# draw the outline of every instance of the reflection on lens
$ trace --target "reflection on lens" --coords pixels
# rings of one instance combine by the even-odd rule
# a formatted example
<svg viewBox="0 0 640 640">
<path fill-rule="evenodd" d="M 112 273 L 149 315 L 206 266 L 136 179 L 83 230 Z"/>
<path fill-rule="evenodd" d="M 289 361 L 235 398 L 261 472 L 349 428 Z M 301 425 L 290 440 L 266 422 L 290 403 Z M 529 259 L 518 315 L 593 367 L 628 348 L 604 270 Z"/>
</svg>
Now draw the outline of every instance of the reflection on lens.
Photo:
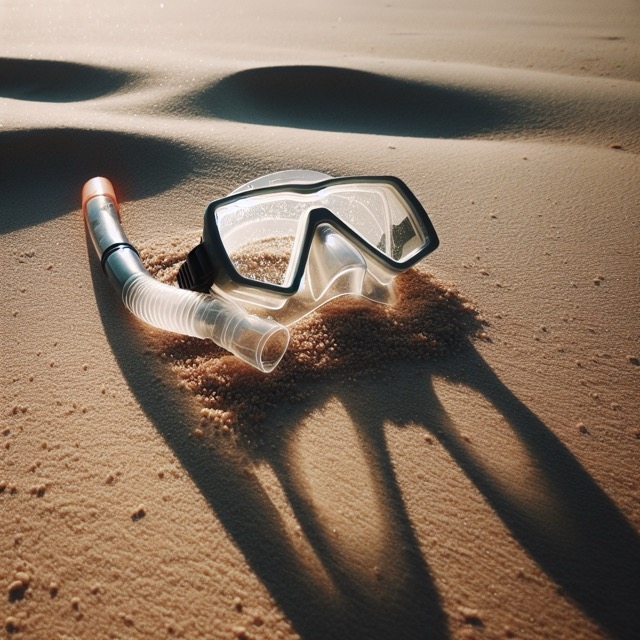
<svg viewBox="0 0 640 640">
<path fill-rule="evenodd" d="M 362 190 L 356 192 L 337 187 L 325 189 L 321 193 L 322 197 L 319 203 L 337 216 L 364 240 L 374 246 L 390 225 L 385 204 L 379 193 Z"/>
<path fill-rule="evenodd" d="M 310 212 L 319 208 L 327 209 L 358 236 L 361 241 L 399 263 L 404 262 L 423 249 L 430 242 L 425 229 L 414 209 L 403 195 L 394 185 L 374 182 L 333 184 L 310 193 L 284 189 L 262 194 L 248 193 L 218 207 L 215 212 L 217 228 L 226 251 L 239 275 L 252 280 L 287 287 L 293 277 L 289 266 L 296 239 L 299 244 Z"/>
<path fill-rule="evenodd" d="M 408 217 L 406 218 L 399 224 L 394 224 L 392 227 L 392 257 L 396 260 L 400 260 L 404 257 L 405 251 L 405 247 L 408 247 L 412 241 L 415 241 L 417 235 Z M 417 248 L 421 248 L 421 245 Z"/>
<path fill-rule="evenodd" d="M 329 187 L 319 192 L 324 206 L 331 211 L 368 243 L 396 261 L 403 261 L 425 246 L 427 238 L 415 214 L 400 193 L 390 185 L 372 184 L 354 189 L 339 185 Z"/>
</svg>

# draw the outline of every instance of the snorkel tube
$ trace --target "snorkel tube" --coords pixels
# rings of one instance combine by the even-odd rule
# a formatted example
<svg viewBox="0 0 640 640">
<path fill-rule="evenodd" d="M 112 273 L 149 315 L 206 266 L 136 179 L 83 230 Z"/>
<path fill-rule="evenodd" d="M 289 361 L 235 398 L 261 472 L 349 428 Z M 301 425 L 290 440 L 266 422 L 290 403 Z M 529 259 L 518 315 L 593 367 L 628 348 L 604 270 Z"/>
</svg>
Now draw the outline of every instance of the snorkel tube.
<svg viewBox="0 0 640 640">
<path fill-rule="evenodd" d="M 158 328 L 195 337 L 210 339 L 242 360 L 263 372 L 269 372 L 277 366 L 288 346 L 290 332 L 276 321 L 248 314 L 241 306 L 231 301 L 161 283 L 147 272 L 136 250 L 130 243 L 121 226 L 117 201 L 111 184 L 107 179 L 98 177 L 90 180 L 83 186 L 82 205 L 88 230 L 104 271 L 120 295 L 124 304 L 132 313 L 145 322 Z"/>
</svg>

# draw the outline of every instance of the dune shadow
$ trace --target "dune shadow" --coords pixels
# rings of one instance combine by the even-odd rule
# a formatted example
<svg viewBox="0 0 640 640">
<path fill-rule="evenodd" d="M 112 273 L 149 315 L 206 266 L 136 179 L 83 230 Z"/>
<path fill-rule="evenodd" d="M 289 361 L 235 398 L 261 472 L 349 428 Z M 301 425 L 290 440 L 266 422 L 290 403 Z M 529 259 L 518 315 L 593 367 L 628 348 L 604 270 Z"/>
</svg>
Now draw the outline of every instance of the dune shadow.
<svg viewBox="0 0 640 640">
<path fill-rule="evenodd" d="M 423 137 L 461 137 L 500 130 L 518 120 L 521 109 L 516 102 L 497 95 L 489 95 L 473 90 L 419 82 L 347 68 L 302 65 L 252 68 L 228 76 L 197 93 L 183 98 L 183 104 L 195 115 L 220 118 L 247 123 L 317 130 Z"/>
<path fill-rule="evenodd" d="M 16 99 L 32 101 L 61 103 L 88 100 L 115 92 L 136 80 L 139 76 L 133 73 L 104 67 L 62 61 L 12 58 L 0 58 L 0 96 Z"/>
<path fill-rule="evenodd" d="M 0 234 L 43 222 L 77 209 L 81 190 L 86 180 L 99 175 L 107 177 L 114 183 L 122 200 L 146 198 L 177 184 L 198 168 L 200 154 L 192 148 L 178 145 L 166 139 L 102 130 L 88 130 L 73 128 L 46 128 L 0 132 L 0 192 L 3 198 L 3 205 L 0 214 Z"/>
</svg>

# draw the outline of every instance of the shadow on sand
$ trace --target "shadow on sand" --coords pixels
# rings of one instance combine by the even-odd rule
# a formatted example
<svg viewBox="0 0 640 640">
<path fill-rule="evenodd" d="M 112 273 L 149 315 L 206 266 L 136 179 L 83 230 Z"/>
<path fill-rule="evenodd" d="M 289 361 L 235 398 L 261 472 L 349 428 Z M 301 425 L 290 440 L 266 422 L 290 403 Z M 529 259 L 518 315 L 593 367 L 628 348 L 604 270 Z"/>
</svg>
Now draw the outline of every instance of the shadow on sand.
<svg viewBox="0 0 640 640">
<path fill-rule="evenodd" d="M 0 96 L 23 100 L 42 102 L 58 102 L 62 103 L 94 99 L 118 91 L 140 79 L 140 75 L 130 72 L 102 67 L 63 61 L 13 58 L 0 58 Z"/>
<path fill-rule="evenodd" d="M 4 204 L 0 212 L 0 234 L 45 222 L 77 209 L 82 187 L 87 180 L 96 176 L 108 176 L 115 186 L 122 201 L 135 200 L 149 197 L 180 182 L 187 176 L 198 170 L 200 154 L 195 150 L 158 137 L 145 136 L 104 130 L 88 130 L 73 128 L 44 128 L 19 131 L 0 132 L 0 190 Z M 14 214 L 18 209 L 22 215 Z"/>
<path fill-rule="evenodd" d="M 193 399 L 178 391 L 173 374 L 162 367 L 161 360 L 147 357 L 149 336 L 116 298 L 92 253 L 89 258 L 97 302 L 107 337 L 128 383 L 147 415 L 172 449 L 256 574 L 267 588 L 299 634 L 305 639 L 340 638 L 379 640 L 391 638 L 421 638 L 435 640 L 448 638 L 446 622 L 435 586 L 420 552 L 390 467 L 388 457 L 380 452 L 378 470 L 383 480 L 381 487 L 386 493 L 383 502 L 395 532 L 389 548 L 398 550 L 409 572 L 399 593 L 390 585 L 382 584 L 372 591 L 361 588 L 358 575 L 351 572 L 350 567 L 337 565 L 322 547 L 322 540 L 313 534 L 313 516 L 301 510 L 297 515 L 302 529 L 311 533 L 314 549 L 338 588 L 329 593 L 321 588 L 314 573 L 304 566 L 295 546 L 286 535 L 282 517 L 248 463 L 246 454 L 227 438 L 219 438 L 216 446 L 207 447 L 191 435 L 193 426 L 199 418 Z M 289 483 L 289 489 L 295 494 L 295 487 Z"/>
<path fill-rule="evenodd" d="M 503 96 L 489 95 L 472 89 L 425 83 L 348 68 L 300 65 L 296 66 L 279 66 L 247 69 L 225 77 L 197 92 L 180 98 L 180 107 L 195 116 L 216 117 L 238 122 L 318 130 L 420 137 L 463 137 L 500 130 L 521 120 L 524 106 Z"/>
<path fill-rule="evenodd" d="M 437 590 L 419 546 L 404 504 L 384 438 L 384 422 L 418 424 L 439 440 L 526 551 L 574 602 L 615 638 L 637 638 L 637 596 L 640 591 L 640 544 L 638 536 L 616 507 L 547 426 L 502 383 L 471 344 L 458 356 L 400 367 L 399 375 L 362 379 L 356 391 L 335 375 L 315 386 L 308 402 L 280 415 L 278 427 L 265 431 L 262 447 L 243 451 L 223 437 L 209 448 L 190 435 L 197 420 L 194 403 L 176 389 L 175 379 L 157 361 L 143 356 L 146 346 L 141 327 L 116 300 L 92 255 L 91 266 L 97 300 L 106 334 L 127 381 L 151 421 L 166 440 L 252 568 L 303 638 L 436 639 L 449 637 L 448 625 Z M 400 583 L 383 581 L 374 585 L 362 579 L 361 569 L 346 563 L 335 540 L 329 540 L 303 482 L 289 458 L 289 445 L 305 411 L 331 398 L 339 399 L 351 417 L 376 486 L 378 504 L 387 527 L 385 545 L 394 561 L 407 569 Z M 482 394 L 503 417 L 547 482 L 549 503 L 563 512 L 561 521 L 550 523 L 484 464 L 459 435 L 433 387 L 434 378 L 444 378 Z M 247 454 L 263 464 L 269 464 L 281 483 L 298 523 L 335 588 L 330 593 L 321 587 L 315 573 L 306 569 L 284 529 L 283 518 L 247 462 Z"/>
</svg>

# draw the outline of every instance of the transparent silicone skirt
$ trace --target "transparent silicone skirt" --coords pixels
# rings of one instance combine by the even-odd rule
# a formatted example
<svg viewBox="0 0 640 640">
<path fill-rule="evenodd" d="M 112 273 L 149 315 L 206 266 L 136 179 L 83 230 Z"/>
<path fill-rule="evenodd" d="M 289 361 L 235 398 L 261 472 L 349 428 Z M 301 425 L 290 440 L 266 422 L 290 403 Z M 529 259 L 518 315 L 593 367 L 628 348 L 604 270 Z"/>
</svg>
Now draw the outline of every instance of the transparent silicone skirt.
<svg viewBox="0 0 640 640">
<path fill-rule="evenodd" d="M 272 319 L 249 314 L 243 307 L 231 300 L 183 289 L 159 282 L 148 273 L 134 248 L 129 242 L 120 224 L 117 201 L 111 183 L 103 178 L 94 178 L 86 183 L 82 195 L 83 210 L 88 230 L 104 271 L 120 295 L 125 306 L 140 319 L 158 328 L 200 338 L 208 338 L 260 371 L 269 372 L 279 363 L 288 346 L 289 332 L 285 327 Z"/>
</svg>

